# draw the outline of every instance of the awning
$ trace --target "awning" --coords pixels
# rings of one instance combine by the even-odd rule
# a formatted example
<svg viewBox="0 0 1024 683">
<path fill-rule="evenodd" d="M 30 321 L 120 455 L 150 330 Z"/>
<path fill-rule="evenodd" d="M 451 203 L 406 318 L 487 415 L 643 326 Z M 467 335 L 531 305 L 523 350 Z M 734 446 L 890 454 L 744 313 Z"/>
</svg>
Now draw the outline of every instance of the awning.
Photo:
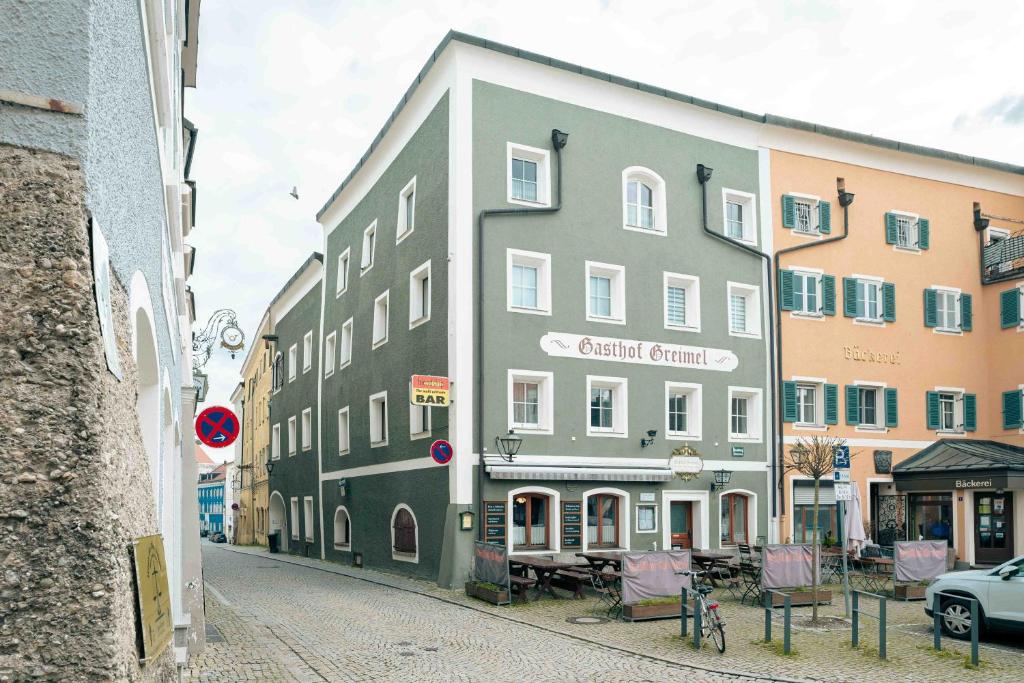
<svg viewBox="0 0 1024 683">
<path fill-rule="evenodd" d="M 941 439 L 893 468 L 893 479 L 898 491 L 928 491 L 932 490 L 1024 488 L 1024 448 L 994 441 L 958 439 Z"/>
<path fill-rule="evenodd" d="M 666 459 L 546 456 L 521 455 L 511 463 L 493 455 L 485 455 L 484 460 L 485 469 L 492 479 L 525 480 L 572 480 L 638 482 L 658 482 L 669 481 L 675 476 Z"/>
</svg>

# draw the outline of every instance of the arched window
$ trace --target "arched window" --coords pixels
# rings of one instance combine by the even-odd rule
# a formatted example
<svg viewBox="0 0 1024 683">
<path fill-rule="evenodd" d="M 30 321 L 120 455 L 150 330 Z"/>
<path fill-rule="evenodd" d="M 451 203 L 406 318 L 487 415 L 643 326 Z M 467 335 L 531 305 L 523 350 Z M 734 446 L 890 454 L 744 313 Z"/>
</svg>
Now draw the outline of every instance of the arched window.
<svg viewBox="0 0 1024 683">
<path fill-rule="evenodd" d="M 633 178 L 627 182 L 626 194 L 627 198 L 627 225 L 650 230 L 654 228 L 654 219 L 655 213 L 653 201 L 654 192 L 651 187 L 639 179 Z"/>
<path fill-rule="evenodd" d="M 629 167 L 623 171 L 623 221 L 625 229 L 651 233 L 665 234 L 667 222 L 666 212 L 665 183 L 661 177 L 649 169 L 641 167 Z"/>
<path fill-rule="evenodd" d="M 613 494 L 603 493 L 589 496 L 587 500 L 587 539 L 589 548 L 600 547 L 618 547 L 621 510 L 621 498 Z"/>
<path fill-rule="evenodd" d="M 512 542 L 514 550 L 525 550 L 546 549 L 550 548 L 550 523 L 551 505 L 549 496 L 541 493 L 520 493 L 513 498 L 512 511 Z"/>
<path fill-rule="evenodd" d="M 350 517 L 345 507 L 337 507 L 334 518 L 334 546 L 336 549 L 347 550 L 351 548 L 351 532 Z"/>
<path fill-rule="evenodd" d="M 392 521 L 393 551 L 393 558 L 405 561 L 418 561 L 417 525 L 415 518 L 411 510 L 406 505 L 399 505 L 393 514 Z"/>
<path fill-rule="evenodd" d="M 742 493 L 727 493 L 721 496 L 721 511 L 720 534 L 721 545 L 734 545 L 740 543 L 749 543 L 748 525 L 750 508 L 750 497 Z"/>
</svg>

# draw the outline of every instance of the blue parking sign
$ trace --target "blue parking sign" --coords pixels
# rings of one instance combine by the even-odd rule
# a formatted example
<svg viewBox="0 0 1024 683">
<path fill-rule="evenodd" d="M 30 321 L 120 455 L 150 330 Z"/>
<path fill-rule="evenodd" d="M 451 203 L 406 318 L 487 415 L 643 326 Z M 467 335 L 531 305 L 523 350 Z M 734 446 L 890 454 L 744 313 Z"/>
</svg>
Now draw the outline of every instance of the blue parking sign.
<svg viewBox="0 0 1024 683">
<path fill-rule="evenodd" d="M 848 446 L 843 445 L 834 447 L 833 460 L 833 465 L 834 469 L 850 469 L 850 451 Z"/>
</svg>

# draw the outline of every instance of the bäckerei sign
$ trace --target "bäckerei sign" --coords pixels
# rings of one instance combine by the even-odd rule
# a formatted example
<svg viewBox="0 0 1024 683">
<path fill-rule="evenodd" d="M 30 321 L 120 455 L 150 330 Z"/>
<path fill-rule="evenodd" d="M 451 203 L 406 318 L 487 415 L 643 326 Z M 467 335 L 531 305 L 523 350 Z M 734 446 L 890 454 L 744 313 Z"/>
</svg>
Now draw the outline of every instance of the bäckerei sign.
<svg viewBox="0 0 1024 683">
<path fill-rule="evenodd" d="M 734 371 L 738 365 L 738 357 L 728 350 L 645 341 L 601 337 L 554 332 L 548 332 L 540 340 L 540 347 L 551 356 L 641 364 L 718 371 Z"/>
</svg>

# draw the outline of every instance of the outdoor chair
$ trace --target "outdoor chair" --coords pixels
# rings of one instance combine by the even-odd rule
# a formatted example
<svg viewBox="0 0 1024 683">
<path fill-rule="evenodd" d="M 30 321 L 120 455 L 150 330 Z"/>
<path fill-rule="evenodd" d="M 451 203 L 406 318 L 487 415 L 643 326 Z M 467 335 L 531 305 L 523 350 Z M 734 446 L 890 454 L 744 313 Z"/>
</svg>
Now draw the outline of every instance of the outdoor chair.
<svg viewBox="0 0 1024 683">
<path fill-rule="evenodd" d="M 601 587 L 595 589 L 598 595 L 602 605 L 606 608 L 606 615 L 610 618 L 618 618 L 622 611 L 620 581 L 619 577 L 611 574 L 601 574 L 599 579 Z"/>
<path fill-rule="evenodd" d="M 739 553 L 739 558 L 741 563 L 746 562 L 752 562 L 753 560 L 750 544 L 745 544 L 741 543 L 736 545 Z"/>
<path fill-rule="evenodd" d="M 761 568 L 753 563 L 740 561 L 739 569 L 742 589 L 741 604 L 745 604 L 745 600 L 749 598 L 752 600 L 752 604 L 759 604 L 761 596 Z"/>
<path fill-rule="evenodd" d="M 733 598 L 741 597 L 742 593 L 742 581 L 739 574 L 739 568 L 725 559 L 720 559 L 714 561 L 712 569 L 717 579 L 723 582 L 725 587 Z"/>
</svg>

